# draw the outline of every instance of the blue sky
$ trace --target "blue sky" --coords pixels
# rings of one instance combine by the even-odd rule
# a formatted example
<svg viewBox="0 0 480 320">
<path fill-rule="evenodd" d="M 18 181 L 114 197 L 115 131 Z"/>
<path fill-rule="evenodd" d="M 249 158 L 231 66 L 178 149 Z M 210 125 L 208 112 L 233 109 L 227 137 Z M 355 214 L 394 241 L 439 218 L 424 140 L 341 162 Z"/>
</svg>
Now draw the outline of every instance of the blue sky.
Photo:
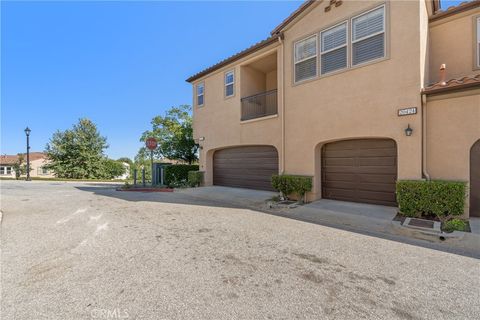
<svg viewBox="0 0 480 320">
<path fill-rule="evenodd" d="M 191 87 L 184 80 L 189 76 L 267 37 L 270 31 L 302 3 L 297 1 L 241 2 L 163 2 L 159 1 L 139 2 L 118 1 L 114 2 L 72 1 L 36 2 L 1 1 L 1 153 L 12 154 L 25 151 L 25 138 L 23 130 L 27 125 L 32 129 L 31 140 L 32 151 L 42 151 L 54 131 L 70 128 L 80 117 L 88 117 L 96 123 L 102 135 L 107 136 L 110 147 L 105 151 L 112 159 L 124 156 L 133 157 L 141 145 L 138 140 L 142 132 L 148 129 L 152 117 L 163 113 L 171 106 L 191 103 Z M 460 1 L 449 1 L 447 6 Z"/>
</svg>

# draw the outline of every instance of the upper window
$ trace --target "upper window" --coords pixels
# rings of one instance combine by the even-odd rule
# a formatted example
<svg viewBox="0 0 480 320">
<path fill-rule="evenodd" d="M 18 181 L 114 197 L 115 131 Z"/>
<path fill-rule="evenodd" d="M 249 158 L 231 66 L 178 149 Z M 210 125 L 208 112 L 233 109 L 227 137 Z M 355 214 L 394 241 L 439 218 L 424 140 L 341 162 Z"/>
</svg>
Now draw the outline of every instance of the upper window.
<svg viewBox="0 0 480 320">
<path fill-rule="evenodd" d="M 476 44 L 477 58 L 476 56 L 477 63 L 477 67 L 479 67 L 480 69 L 480 17 L 477 17 L 476 22 Z"/>
<path fill-rule="evenodd" d="M 321 74 L 325 74 L 333 71 L 343 69 L 347 67 L 347 24 L 346 22 L 321 32 Z"/>
<path fill-rule="evenodd" d="M 203 106 L 204 104 L 204 83 L 199 83 L 196 88 L 197 102 L 197 106 Z"/>
<path fill-rule="evenodd" d="M 380 58 L 385 57 L 385 7 L 383 6 L 373 10 L 352 19 L 352 64 L 356 65 Z"/>
<path fill-rule="evenodd" d="M 233 96 L 234 94 L 234 72 L 233 70 L 226 73 L 225 74 L 225 96 L 228 97 Z"/>
<path fill-rule="evenodd" d="M 295 70 L 295 82 L 296 82 L 316 77 L 317 73 L 317 36 L 315 35 L 306 39 L 296 42 L 294 46 L 295 50 L 294 54 Z"/>
</svg>

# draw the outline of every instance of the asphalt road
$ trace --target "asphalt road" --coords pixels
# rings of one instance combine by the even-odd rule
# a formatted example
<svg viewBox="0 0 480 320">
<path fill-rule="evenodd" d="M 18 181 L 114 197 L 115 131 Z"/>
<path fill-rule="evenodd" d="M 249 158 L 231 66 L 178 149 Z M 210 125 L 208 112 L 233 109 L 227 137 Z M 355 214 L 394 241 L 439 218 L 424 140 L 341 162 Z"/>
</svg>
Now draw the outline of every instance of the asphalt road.
<svg viewBox="0 0 480 320">
<path fill-rule="evenodd" d="M 2 319 L 285 319 L 480 319 L 480 262 L 476 259 L 266 214 L 221 203 L 197 199 L 182 193 L 130 193 L 113 191 L 112 186 L 63 183 L 1 181 L 1 209 L 3 213 L 1 244 Z"/>
</svg>

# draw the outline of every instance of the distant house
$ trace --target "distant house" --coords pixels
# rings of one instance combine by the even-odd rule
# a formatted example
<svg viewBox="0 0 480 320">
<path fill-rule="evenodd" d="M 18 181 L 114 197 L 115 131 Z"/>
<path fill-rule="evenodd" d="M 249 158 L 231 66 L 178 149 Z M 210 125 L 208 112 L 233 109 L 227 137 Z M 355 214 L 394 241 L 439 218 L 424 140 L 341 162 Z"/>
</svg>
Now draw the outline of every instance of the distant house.
<svg viewBox="0 0 480 320">
<path fill-rule="evenodd" d="M 30 169 L 31 167 L 30 176 L 32 177 L 36 177 L 53 178 L 54 176 L 53 172 L 45 167 L 48 162 L 47 158 L 45 154 L 41 152 L 31 152 L 29 158 L 30 156 Z M 18 155 L 0 155 L 0 177 L 10 177 L 14 178 L 15 176 L 14 164 L 18 161 Z M 26 154 L 21 154 L 24 156 L 24 160 L 26 163 Z"/>
</svg>

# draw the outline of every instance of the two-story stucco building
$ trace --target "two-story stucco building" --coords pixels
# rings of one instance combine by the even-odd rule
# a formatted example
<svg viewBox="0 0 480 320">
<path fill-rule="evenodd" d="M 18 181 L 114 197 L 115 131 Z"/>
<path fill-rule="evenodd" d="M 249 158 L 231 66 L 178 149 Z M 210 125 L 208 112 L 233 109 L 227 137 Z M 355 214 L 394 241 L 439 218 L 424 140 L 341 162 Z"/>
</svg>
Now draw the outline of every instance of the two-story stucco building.
<svg viewBox="0 0 480 320">
<path fill-rule="evenodd" d="M 469 194 L 466 214 L 480 216 L 480 1 L 476 0 L 442 11 L 438 1 L 425 0 L 411 1 L 332 1 L 307 1 L 272 31 L 269 38 L 186 79 L 193 85 L 194 113 L 194 136 L 201 146 L 200 165 L 205 174 L 205 184 L 264 189 L 271 189 L 270 178 L 272 174 L 282 173 L 313 176 L 313 191 L 307 195 L 310 200 L 325 198 L 396 206 L 395 181 L 399 179 L 439 179 L 469 181 Z"/>
</svg>

